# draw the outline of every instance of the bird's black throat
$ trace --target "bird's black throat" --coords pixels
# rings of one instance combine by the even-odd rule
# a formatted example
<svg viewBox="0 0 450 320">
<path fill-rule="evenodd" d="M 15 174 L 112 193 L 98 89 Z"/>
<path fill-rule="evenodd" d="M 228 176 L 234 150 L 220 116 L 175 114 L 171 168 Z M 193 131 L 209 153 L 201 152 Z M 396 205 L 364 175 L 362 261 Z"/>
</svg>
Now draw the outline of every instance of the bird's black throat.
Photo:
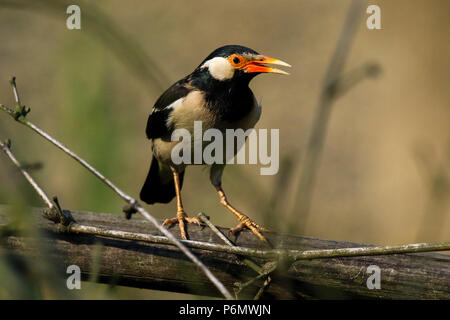
<svg viewBox="0 0 450 320">
<path fill-rule="evenodd" d="M 192 78 L 191 84 L 200 90 L 205 93 L 206 106 L 218 117 L 222 120 L 228 122 L 232 122 L 237 121 L 247 116 L 254 106 L 254 95 L 249 87 L 249 83 L 256 74 L 239 74 L 229 80 L 221 81 L 215 79 L 207 72 L 193 72 L 191 80 Z"/>
</svg>

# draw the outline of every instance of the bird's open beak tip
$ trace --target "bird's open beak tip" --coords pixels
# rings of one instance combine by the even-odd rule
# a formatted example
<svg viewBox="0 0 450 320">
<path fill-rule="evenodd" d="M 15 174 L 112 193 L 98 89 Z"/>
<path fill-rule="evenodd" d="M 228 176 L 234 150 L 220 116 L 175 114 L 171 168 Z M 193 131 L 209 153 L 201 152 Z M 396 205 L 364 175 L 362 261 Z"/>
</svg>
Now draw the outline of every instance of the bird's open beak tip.
<svg viewBox="0 0 450 320">
<path fill-rule="evenodd" d="M 252 73 L 252 72 L 267 73 L 273 73 L 278 74 L 289 75 L 289 73 L 279 69 L 271 67 L 267 65 L 275 65 L 287 67 L 291 67 L 291 65 L 281 60 L 264 56 L 260 56 L 260 58 L 256 60 L 251 61 L 248 66 L 247 68 L 247 72 Z"/>
<path fill-rule="evenodd" d="M 271 68 L 271 71 L 268 72 L 272 73 L 285 75 L 289 75 L 291 74 L 287 72 L 280 69 L 275 68 Z"/>
<path fill-rule="evenodd" d="M 283 61 L 276 59 L 275 58 L 274 62 L 270 63 L 273 64 L 274 64 L 287 67 L 292 67 L 291 65 Z"/>
</svg>

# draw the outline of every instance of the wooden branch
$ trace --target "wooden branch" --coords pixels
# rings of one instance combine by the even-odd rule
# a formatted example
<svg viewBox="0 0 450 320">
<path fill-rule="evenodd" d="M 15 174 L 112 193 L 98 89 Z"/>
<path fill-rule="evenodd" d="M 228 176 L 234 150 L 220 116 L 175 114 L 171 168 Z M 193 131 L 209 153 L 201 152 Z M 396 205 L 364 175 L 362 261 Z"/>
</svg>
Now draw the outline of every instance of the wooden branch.
<svg viewBox="0 0 450 320">
<path fill-rule="evenodd" d="M 290 263 L 279 261 L 279 266 L 271 275 L 271 281 L 262 294 L 262 298 L 290 299 L 295 298 L 373 298 L 396 299 L 450 299 L 450 255 L 433 253 L 414 253 L 377 256 L 347 257 L 306 260 L 300 260 Z M 63 234 L 57 225 L 41 216 L 42 209 L 29 209 L 31 214 L 36 214 L 39 227 L 46 231 L 44 241 L 51 249 L 52 254 L 59 262 L 63 273 L 69 265 L 76 264 L 81 268 L 84 279 L 92 279 L 93 257 L 98 242 L 103 244 L 100 261 L 98 281 L 133 287 L 157 289 L 168 291 L 185 292 L 209 296 L 218 296 L 219 292 L 199 268 L 190 261 L 174 245 L 149 243 L 144 241 L 114 239 L 88 234 Z M 234 254 L 207 250 L 191 249 L 229 290 L 237 289 L 236 283 L 244 284 L 257 277 L 257 273 L 245 264 L 240 257 Z M 127 220 L 120 215 L 70 211 L 78 224 L 115 230 L 161 235 L 156 228 L 139 217 Z M 264 233 L 277 249 L 307 250 L 345 248 L 362 246 L 358 244 L 271 233 Z M 29 240 L 10 234 L 6 239 L 7 246 L 19 253 L 34 256 L 37 252 Z M 202 229 L 189 224 L 190 239 L 223 245 L 222 240 L 209 228 Z M 381 289 L 368 290 L 366 282 L 370 274 L 366 273 L 367 267 L 375 265 L 381 269 Z M 235 242 L 236 246 L 262 249 L 263 244 L 248 232 L 242 232 Z M 253 298 L 264 283 L 264 278 L 249 283 L 240 293 L 239 298 Z M 0 224 L 6 224 L 6 206 L 0 206 Z M 267 259 L 251 258 L 261 266 L 271 261 Z M 229 229 L 219 228 L 226 235 Z M 178 229 L 170 229 L 178 236 Z"/>
</svg>

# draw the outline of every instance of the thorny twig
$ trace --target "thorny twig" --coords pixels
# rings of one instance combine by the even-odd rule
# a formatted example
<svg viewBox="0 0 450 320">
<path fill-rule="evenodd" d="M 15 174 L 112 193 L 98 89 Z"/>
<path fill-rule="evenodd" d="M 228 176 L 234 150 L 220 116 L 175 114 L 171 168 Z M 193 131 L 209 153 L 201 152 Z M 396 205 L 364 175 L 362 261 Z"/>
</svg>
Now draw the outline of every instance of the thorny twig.
<svg viewBox="0 0 450 320">
<path fill-rule="evenodd" d="M 11 115 L 15 120 L 31 129 L 40 135 L 66 153 L 82 165 L 92 173 L 114 191 L 124 200 L 131 205 L 164 234 L 170 242 L 177 246 L 188 258 L 202 270 L 208 278 L 224 296 L 226 299 L 234 299 L 230 293 L 225 287 L 212 273 L 191 251 L 178 240 L 151 215 L 139 204 L 139 202 L 124 192 L 116 186 L 108 179 L 83 159 L 61 143 L 33 124 L 24 118 L 29 111 L 24 114 L 23 113 L 17 116 L 17 112 L 5 106 L 0 104 L 0 109 Z M 15 93 L 16 103 L 20 108 L 22 108 L 16 86 L 15 78 L 12 77 L 11 84 Z M 50 204 L 46 201 L 45 201 L 48 206 Z"/>
</svg>

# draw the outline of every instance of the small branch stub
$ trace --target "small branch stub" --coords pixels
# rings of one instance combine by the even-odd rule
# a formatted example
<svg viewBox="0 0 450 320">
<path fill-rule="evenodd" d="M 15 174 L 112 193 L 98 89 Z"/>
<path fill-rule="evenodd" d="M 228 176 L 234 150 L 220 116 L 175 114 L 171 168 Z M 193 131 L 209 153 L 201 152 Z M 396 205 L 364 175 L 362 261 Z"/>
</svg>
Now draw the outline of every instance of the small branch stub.
<svg viewBox="0 0 450 320">
<path fill-rule="evenodd" d="M 24 105 L 22 105 L 20 99 L 16 85 L 16 79 L 17 78 L 13 77 L 10 79 L 10 83 L 13 89 L 13 91 L 16 103 L 14 107 L 13 114 L 14 119 L 17 121 L 21 117 L 25 118 L 27 114 L 32 110 Z"/>
</svg>

